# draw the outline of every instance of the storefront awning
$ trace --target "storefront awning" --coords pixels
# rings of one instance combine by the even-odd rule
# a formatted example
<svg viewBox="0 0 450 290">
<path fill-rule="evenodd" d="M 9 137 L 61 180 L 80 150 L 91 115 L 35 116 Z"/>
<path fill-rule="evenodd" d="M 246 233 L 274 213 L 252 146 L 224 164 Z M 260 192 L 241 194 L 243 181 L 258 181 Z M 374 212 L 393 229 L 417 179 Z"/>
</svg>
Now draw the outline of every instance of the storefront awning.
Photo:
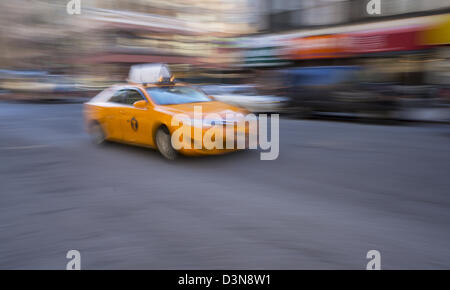
<svg viewBox="0 0 450 290">
<path fill-rule="evenodd" d="M 308 59 L 327 58 L 331 58 L 344 57 L 348 55 L 347 44 L 347 36 L 342 34 L 334 34 L 330 35 L 325 35 L 313 36 L 301 38 L 293 39 L 290 44 L 290 49 L 288 49 L 288 54 L 291 59 Z"/>
<path fill-rule="evenodd" d="M 436 24 L 432 26 L 428 29 L 424 35 L 424 43 L 430 45 L 445 45 L 450 44 L 450 14 L 435 16 Z"/>
</svg>

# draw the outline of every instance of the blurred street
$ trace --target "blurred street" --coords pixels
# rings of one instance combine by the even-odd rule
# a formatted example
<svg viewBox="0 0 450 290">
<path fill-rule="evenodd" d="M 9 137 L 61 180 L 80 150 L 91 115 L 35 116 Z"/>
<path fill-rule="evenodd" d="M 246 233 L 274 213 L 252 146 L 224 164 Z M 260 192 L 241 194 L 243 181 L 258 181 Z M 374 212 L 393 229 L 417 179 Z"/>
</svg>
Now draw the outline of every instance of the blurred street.
<svg viewBox="0 0 450 290">
<path fill-rule="evenodd" d="M 67 251 L 73 249 L 81 251 L 81 269 L 350 269 L 366 269 L 366 253 L 372 249 L 381 251 L 382 269 L 438 269 L 450 267 L 450 165 L 449 126 L 441 124 L 417 124 L 387 125 L 319 120 L 280 119 L 280 157 L 274 161 L 260 161 L 258 152 L 250 151 L 221 156 L 197 158 L 181 158 L 173 163 L 165 160 L 157 151 L 117 144 L 108 144 L 98 147 L 91 144 L 83 129 L 81 104 L 41 104 L 2 102 L 0 106 L 0 269 L 65 269 Z"/>
</svg>

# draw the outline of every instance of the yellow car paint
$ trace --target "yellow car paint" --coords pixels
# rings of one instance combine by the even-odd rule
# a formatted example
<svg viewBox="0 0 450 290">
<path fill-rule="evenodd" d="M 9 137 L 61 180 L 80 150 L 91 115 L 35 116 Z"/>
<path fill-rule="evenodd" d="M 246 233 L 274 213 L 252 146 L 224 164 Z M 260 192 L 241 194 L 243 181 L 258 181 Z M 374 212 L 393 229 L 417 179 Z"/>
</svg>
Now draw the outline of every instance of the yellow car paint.
<svg viewBox="0 0 450 290">
<path fill-rule="evenodd" d="M 180 126 L 172 126 L 172 118 L 177 114 L 183 114 L 193 118 L 194 114 L 194 106 L 201 106 L 203 114 L 216 113 L 225 119 L 226 112 L 239 113 L 245 115 L 248 113 L 246 110 L 213 100 L 208 102 L 190 103 L 171 105 L 157 105 L 153 100 L 146 90 L 146 88 L 154 86 L 164 86 L 155 84 L 146 85 L 129 83 L 113 87 L 138 90 L 145 98 L 145 103 L 141 102 L 137 102 L 132 105 L 117 104 L 112 102 L 104 101 L 98 101 L 95 97 L 90 101 L 84 104 L 84 119 L 86 128 L 88 132 L 94 122 L 99 124 L 105 134 L 106 140 L 153 148 L 157 149 L 155 141 L 155 135 L 158 129 L 163 125 L 167 127 L 171 135 Z M 235 151 L 238 149 L 205 149 L 203 140 L 192 140 L 192 142 L 201 142 L 202 146 L 198 149 L 189 149 L 190 146 L 185 146 L 177 152 L 187 155 L 215 155 Z M 236 134 L 248 134 L 248 127 L 240 128 L 235 126 L 234 130 Z M 186 86 L 186 84 L 176 83 L 175 86 Z M 203 128 L 202 135 L 206 132 L 209 128 Z"/>
</svg>

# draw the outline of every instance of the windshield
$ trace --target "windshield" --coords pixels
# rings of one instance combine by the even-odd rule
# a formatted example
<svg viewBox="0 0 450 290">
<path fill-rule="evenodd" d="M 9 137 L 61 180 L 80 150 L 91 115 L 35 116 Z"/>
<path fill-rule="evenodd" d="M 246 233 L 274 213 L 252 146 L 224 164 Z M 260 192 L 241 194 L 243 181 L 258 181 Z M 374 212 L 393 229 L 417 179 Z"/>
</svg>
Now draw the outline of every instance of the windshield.
<svg viewBox="0 0 450 290">
<path fill-rule="evenodd" d="M 235 95 L 245 95 L 249 96 L 252 95 L 256 95 L 256 91 L 255 91 L 254 87 L 248 86 L 206 86 L 202 88 L 207 94 L 214 95 L 226 95 L 230 94 Z"/>
<path fill-rule="evenodd" d="M 158 105 L 168 105 L 189 103 L 204 102 L 208 102 L 212 100 L 203 93 L 190 87 L 184 86 L 162 86 L 160 87 L 150 87 L 146 89 L 146 90 L 154 102 Z"/>
</svg>

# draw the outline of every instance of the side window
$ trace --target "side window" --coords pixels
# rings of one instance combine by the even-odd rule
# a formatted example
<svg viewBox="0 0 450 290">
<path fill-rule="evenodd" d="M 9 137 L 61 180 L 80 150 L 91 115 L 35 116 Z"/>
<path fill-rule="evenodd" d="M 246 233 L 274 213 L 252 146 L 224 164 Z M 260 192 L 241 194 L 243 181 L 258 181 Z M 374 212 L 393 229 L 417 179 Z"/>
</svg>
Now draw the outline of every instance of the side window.
<svg viewBox="0 0 450 290">
<path fill-rule="evenodd" d="M 118 90 L 120 91 L 115 92 L 111 98 L 110 98 L 108 102 L 121 103 L 121 104 L 124 103 L 124 99 L 126 95 L 127 91 L 123 90 Z"/>
<path fill-rule="evenodd" d="M 144 100 L 143 96 L 137 91 L 135 90 L 127 90 L 127 92 L 124 100 L 124 104 L 131 105 L 132 105 L 137 101 Z"/>
</svg>

